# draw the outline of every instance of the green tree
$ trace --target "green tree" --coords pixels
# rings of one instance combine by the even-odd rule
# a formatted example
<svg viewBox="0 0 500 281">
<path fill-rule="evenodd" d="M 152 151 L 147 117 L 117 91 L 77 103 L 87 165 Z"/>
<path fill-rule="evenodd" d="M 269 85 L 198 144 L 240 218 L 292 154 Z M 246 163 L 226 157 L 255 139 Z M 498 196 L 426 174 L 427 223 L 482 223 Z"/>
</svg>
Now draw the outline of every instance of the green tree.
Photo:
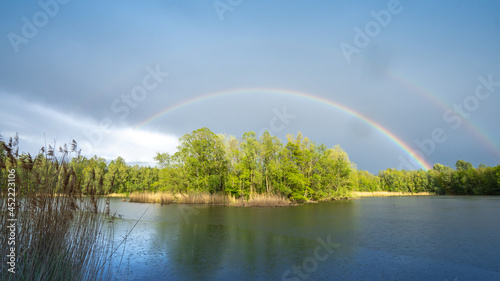
<svg viewBox="0 0 500 281">
<path fill-rule="evenodd" d="M 185 135 L 180 140 L 180 144 L 178 148 L 179 152 L 178 156 L 182 158 L 181 162 L 184 163 L 190 181 L 197 190 L 214 192 L 219 191 L 223 191 L 225 182 L 224 177 L 227 170 L 227 162 L 225 157 L 225 153 L 222 140 L 207 128 L 202 128 Z"/>
<path fill-rule="evenodd" d="M 257 138 L 255 132 L 248 132 L 243 134 L 241 146 L 242 154 L 241 160 L 243 169 L 241 175 L 244 185 L 244 189 L 248 189 L 248 195 L 251 196 L 255 192 L 260 192 L 262 174 L 261 173 L 262 169 L 261 168 L 262 163 L 260 158 L 261 154 L 261 144 Z"/>
<path fill-rule="evenodd" d="M 279 156 L 282 149 L 282 144 L 278 137 L 273 136 L 266 130 L 260 138 L 261 142 L 261 154 L 260 158 L 262 159 L 262 173 L 264 177 L 264 181 L 265 191 L 268 193 L 276 191 L 275 188 L 278 184 L 280 165 L 280 161 Z"/>
<path fill-rule="evenodd" d="M 473 165 L 469 162 L 467 162 L 463 160 L 458 160 L 455 165 L 457 171 L 465 171 L 474 169 Z"/>
</svg>

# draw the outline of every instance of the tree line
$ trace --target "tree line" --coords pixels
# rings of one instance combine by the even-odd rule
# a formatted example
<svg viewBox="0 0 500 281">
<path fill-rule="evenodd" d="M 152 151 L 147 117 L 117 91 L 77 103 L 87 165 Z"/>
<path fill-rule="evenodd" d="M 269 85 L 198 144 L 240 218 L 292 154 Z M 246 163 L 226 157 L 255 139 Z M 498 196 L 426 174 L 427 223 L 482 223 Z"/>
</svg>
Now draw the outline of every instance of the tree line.
<svg viewBox="0 0 500 281">
<path fill-rule="evenodd" d="M 72 173 L 70 178 L 80 189 L 83 195 L 91 190 L 103 195 L 114 193 L 127 193 L 145 191 L 165 191 L 175 193 L 201 192 L 214 193 L 221 192 L 235 196 L 248 198 L 254 194 L 276 194 L 285 196 L 297 202 L 312 200 L 327 200 L 342 197 L 348 197 L 351 191 L 381 191 L 430 192 L 440 194 L 500 194 L 500 165 L 491 168 L 481 164 L 477 169 L 463 159 L 456 162 L 455 169 L 436 163 L 432 170 L 405 170 L 387 169 L 375 175 L 359 169 L 350 160 L 346 152 L 337 145 L 329 148 L 322 144 L 317 144 L 301 134 L 286 136 L 286 143 L 266 131 L 259 137 L 253 132 L 244 133 L 241 138 L 214 133 L 207 128 L 201 128 L 183 136 L 180 140 L 177 153 L 171 154 L 158 152 L 154 159 L 157 163 L 157 167 L 129 166 L 121 156 L 109 162 L 98 156 L 87 158 L 76 152 L 70 157 L 67 146 L 59 148 L 68 163 L 68 169 L 61 169 L 58 176 L 57 187 L 62 188 L 67 185 L 68 176 L 64 173 Z M 47 154 L 42 152 L 33 158 L 30 154 L 9 154 L 6 150 L 14 150 L 12 143 L 0 141 L 0 165 L 3 175 L 14 160 L 17 164 L 19 176 L 28 178 L 27 174 L 34 169 L 45 169 Z M 53 155 L 55 148 L 47 147 Z M 53 162 L 59 159 L 49 158 Z"/>
</svg>

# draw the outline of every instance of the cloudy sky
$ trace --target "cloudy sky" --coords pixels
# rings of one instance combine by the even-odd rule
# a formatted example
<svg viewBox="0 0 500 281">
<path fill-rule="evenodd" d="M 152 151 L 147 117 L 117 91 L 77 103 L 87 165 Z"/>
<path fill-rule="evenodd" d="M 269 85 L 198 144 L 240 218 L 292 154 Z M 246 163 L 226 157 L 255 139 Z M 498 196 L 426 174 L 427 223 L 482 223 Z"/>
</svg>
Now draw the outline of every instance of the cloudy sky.
<svg viewBox="0 0 500 281">
<path fill-rule="evenodd" d="M 129 1 L 58 0 L 24 1 L 7 0 L 0 11 L 0 133 L 5 139 L 19 132 L 22 152 L 36 153 L 45 142 L 61 144 L 76 139 L 86 155 L 98 155 L 110 160 L 122 155 L 128 162 L 152 162 L 156 151 L 175 153 L 178 137 L 205 126 L 217 133 L 240 136 L 247 131 L 263 132 L 266 128 L 284 141 L 287 133 L 301 134 L 330 147 L 339 144 L 360 168 L 373 172 L 390 168 L 416 169 L 437 163 L 453 166 L 457 159 L 469 160 L 475 166 L 480 164 L 495 165 L 500 163 L 500 4 L 496 1 L 424 1 L 396 0 L 371 1 L 195 0 Z M 420 164 L 408 154 L 409 149 L 421 159 Z"/>
</svg>

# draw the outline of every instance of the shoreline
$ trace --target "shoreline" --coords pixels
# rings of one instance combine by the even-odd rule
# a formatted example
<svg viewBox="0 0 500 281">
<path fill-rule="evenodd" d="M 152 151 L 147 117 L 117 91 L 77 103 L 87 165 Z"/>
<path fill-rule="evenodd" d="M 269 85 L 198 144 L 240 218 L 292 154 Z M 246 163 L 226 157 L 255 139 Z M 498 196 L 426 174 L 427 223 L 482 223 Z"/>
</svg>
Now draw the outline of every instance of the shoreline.
<svg viewBox="0 0 500 281">
<path fill-rule="evenodd" d="M 339 197 L 331 198 L 315 201 L 314 200 L 298 203 L 286 199 L 280 196 L 266 196 L 258 195 L 249 201 L 225 195 L 206 194 L 202 193 L 186 194 L 174 194 L 166 192 L 144 192 L 127 194 L 115 193 L 102 196 L 103 197 L 120 198 L 124 201 L 132 203 L 158 203 L 162 205 L 173 204 L 193 204 L 244 207 L 288 207 L 297 206 L 305 204 L 313 204 L 321 202 L 349 200 L 354 199 L 374 197 L 392 197 L 415 196 L 435 196 L 435 193 L 423 192 L 417 192 L 413 193 L 407 192 L 375 191 L 352 191 L 349 197 Z"/>
<path fill-rule="evenodd" d="M 380 191 L 372 191 L 374 192 L 366 191 L 362 191 L 364 192 L 358 191 L 354 191 L 352 192 L 353 198 L 374 197 L 390 197 L 411 196 L 433 196 L 438 194 L 427 192 L 417 192 L 413 193 L 407 192 L 400 192 Z"/>
<path fill-rule="evenodd" d="M 121 198 L 128 198 L 129 196 L 128 194 L 124 193 L 111 193 L 107 195 L 99 195 L 99 197 L 104 197 Z"/>
<path fill-rule="evenodd" d="M 248 207 L 286 207 L 295 205 L 296 204 L 283 196 L 272 194 L 253 194 L 249 199 L 237 198 L 228 194 L 219 193 L 209 194 L 211 193 L 196 192 L 183 194 L 179 193 L 175 194 L 168 192 L 140 192 L 138 193 L 131 193 L 128 198 L 128 202 L 143 203 L 160 203 L 161 205 L 166 204 L 203 204 L 223 206 Z"/>
</svg>

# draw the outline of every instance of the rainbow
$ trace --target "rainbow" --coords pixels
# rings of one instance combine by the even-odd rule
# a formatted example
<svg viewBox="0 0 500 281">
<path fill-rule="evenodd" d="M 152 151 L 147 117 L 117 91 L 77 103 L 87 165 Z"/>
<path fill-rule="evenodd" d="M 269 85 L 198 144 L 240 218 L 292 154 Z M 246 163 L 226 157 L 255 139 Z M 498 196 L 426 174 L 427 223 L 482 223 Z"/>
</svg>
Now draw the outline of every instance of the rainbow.
<svg viewBox="0 0 500 281">
<path fill-rule="evenodd" d="M 435 94 L 431 91 L 415 83 L 408 79 L 403 78 L 402 76 L 392 70 L 388 70 L 387 73 L 391 78 L 392 80 L 396 81 L 420 96 L 426 99 L 432 104 L 440 108 L 444 114 L 448 110 L 453 110 L 453 105 L 447 102 L 440 98 Z M 485 146 L 487 147 L 494 153 L 500 158 L 500 150 L 494 139 L 491 137 L 474 122 L 470 119 L 466 118 L 462 118 L 462 123 L 473 136 Z"/>
<path fill-rule="evenodd" d="M 398 83 L 415 94 L 428 101 L 431 106 L 435 106 L 441 109 L 443 113 L 450 109 L 453 110 L 453 105 L 441 98 L 433 91 L 414 80 L 409 78 L 407 73 L 391 68 L 387 68 L 385 73 L 390 80 Z M 305 42 L 296 43 L 294 42 L 286 42 L 276 39 L 277 40 L 260 41 L 278 49 L 288 49 L 292 47 L 309 50 L 316 53 L 323 53 L 325 58 L 332 58 L 334 56 L 340 61 L 344 61 L 345 59 L 339 48 L 330 46 L 324 47 L 320 45 L 312 45 Z M 467 118 L 462 118 L 463 125 L 468 131 L 474 137 L 485 146 L 489 148 L 489 150 L 500 158 L 500 144 L 477 124 Z M 84 96 L 71 110 L 75 110 L 91 103 L 93 99 L 99 96 L 101 92 L 111 91 L 115 84 L 128 79 L 132 72 L 123 74 L 119 81 L 113 82 L 91 95 Z M 195 102 L 199 98 L 194 98 L 178 104 L 164 110 L 154 115 L 140 124 L 145 124 L 170 111 L 174 110 L 179 107 Z M 194 50 L 185 50 L 182 52 L 191 53 L 196 53 L 200 47 L 193 47 Z M 219 96 L 216 94 L 206 95 L 206 99 L 215 96 Z M 361 57 L 356 58 L 361 62 L 367 61 Z M 317 101 L 325 103 L 319 96 Z M 331 105 L 342 110 L 344 109 L 332 104 Z M 204 99 L 203 96 L 199 99 Z"/>
<path fill-rule="evenodd" d="M 427 101 L 432 105 L 438 107 L 443 113 L 449 110 L 453 110 L 453 104 L 443 99 L 433 91 L 415 81 L 415 79 L 408 78 L 408 75 L 399 70 L 395 70 L 392 68 L 385 69 L 385 73 L 390 80 L 395 81 Z M 486 132 L 475 122 L 469 118 L 462 118 L 462 124 L 467 131 L 493 153 L 500 158 L 500 145 L 496 139 Z M 280 41 L 277 42 L 268 42 L 281 48 L 286 49 L 292 45 L 296 48 L 306 49 L 315 52 L 324 54 L 325 58 L 336 56 L 338 60 L 343 61 L 345 60 L 344 56 L 340 51 L 340 49 L 330 46 L 324 47 L 320 45 L 312 45 L 305 42 L 298 43 L 286 42 L 285 44 Z M 355 58 L 360 62 L 367 62 L 367 60 L 359 56 Z"/>
<path fill-rule="evenodd" d="M 348 107 L 331 100 L 310 94 L 294 91 L 278 89 L 269 89 L 255 88 L 253 89 L 240 89 L 220 92 L 210 93 L 187 100 L 166 108 L 151 116 L 135 126 L 133 127 L 136 129 L 143 127 L 166 114 L 183 107 L 208 100 L 217 97 L 262 92 L 270 94 L 281 94 L 296 97 L 303 98 L 330 106 L 339 110 L 364 122 L 381 133 L 392 142 L 402 149 L 406 153 L 412 157 L 422 168 L 428 170 L 433 167 L 420 156 L 413 152 L 409 145 L 399 138 L 393 133 L 375 121 Z"/>
</svg>

